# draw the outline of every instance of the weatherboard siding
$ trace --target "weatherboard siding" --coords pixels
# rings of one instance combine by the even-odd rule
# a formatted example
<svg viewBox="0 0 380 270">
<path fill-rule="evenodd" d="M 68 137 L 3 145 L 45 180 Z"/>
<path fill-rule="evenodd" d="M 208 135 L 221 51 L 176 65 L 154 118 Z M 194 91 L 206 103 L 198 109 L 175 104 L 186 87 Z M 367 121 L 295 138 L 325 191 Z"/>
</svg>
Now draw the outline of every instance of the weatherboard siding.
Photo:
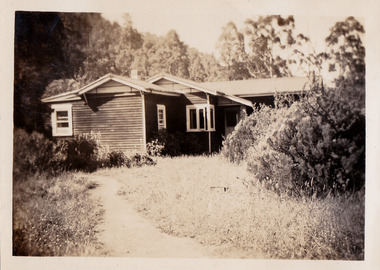
<svg viewBox="0 0 380 270">
<path fill-rule="evenodd" d="M 101 141 L 104 145 L 108 145 L 111 149 L 127 151 L 128 150 L 141 150 L 144 146 L 144 131 L 142 119 L 142 100 L 140 94 L 135 95 L 123 97 L 116 97 L 112 95 L 100 95 L 94 96 L 88 95 L 88 105 L 82 101 L 73 103 L 73 122 L 74 136 L 84 133 L 88 133 L 92 131 L 101 133 Z"/>
<path fill-rule="evenodd" d="M 145 114 L 146 130 L 146 134 L 147 142 L 151 141 L 153 137 L 158 131 L 158 127 L 157 104 L 165 105 L 166 115 L 166 128 L 169 133 L 174 133 L 177 131 L 185 132 L 186 126 L 186 112 L 183 105 L 182 101 L 180 97 L 172 97 L 164 96 L 153 94 L 145 94 Z"/>
</svg>

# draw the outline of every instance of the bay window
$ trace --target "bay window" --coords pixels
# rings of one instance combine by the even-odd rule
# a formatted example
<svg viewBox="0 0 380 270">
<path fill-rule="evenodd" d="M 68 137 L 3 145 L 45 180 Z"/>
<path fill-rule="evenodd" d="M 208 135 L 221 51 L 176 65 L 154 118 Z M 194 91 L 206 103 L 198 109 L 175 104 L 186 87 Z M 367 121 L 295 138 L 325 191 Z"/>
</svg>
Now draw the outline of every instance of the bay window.
<svg viewBox="0 0 380 270">
<path fill-rule="evenodd" d="M 186 105 L 187 132 L 192 131 L 215 131 L 215 125 L 214 127 L 215 120 L 214 105 L 200 104 L 196 104 L 198 105 Z"/>
</svg>

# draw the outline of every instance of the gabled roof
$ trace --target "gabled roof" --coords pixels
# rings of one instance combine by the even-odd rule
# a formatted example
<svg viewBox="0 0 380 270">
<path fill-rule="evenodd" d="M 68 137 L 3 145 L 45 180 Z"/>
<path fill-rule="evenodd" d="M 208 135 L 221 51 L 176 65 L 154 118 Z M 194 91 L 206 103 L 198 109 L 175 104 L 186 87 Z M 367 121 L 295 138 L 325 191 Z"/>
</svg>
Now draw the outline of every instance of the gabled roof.
<svg viewBox="0 0 380 270">
<path fill-rule="evenodd" d="M 271 95 L 285 93 L 300 93 L 304 91 L 308 91 L 311 89 L 311 85 L 307 77 L 288 77 L 284 78 L 277 78 L 255 79 L 233 81 L 211 82 L 200 83 L 201 86 L 213 90 L 218 90 L 225 93 L 242 97 L 266 96 Z"/>
<path fill-rule="evenodd" d="M 56 95 L 42 99 L 42 102 L 48 103 L 50 102 L 67 101 L 76 100 L 80 99 L 80 96 L 85 94 L 90 91 L 110 81 L 114 81 L 138 90 L 144 92 L 153 93 L 162 95 L 175 96 L 180 96 L 180 93 L 175 91 L 171 91 L 167 89 L 151 83 L 139 80 L 128 78 L 121 76 L 113 74 L 108 74 L 95 81 L 83 87 L 78 90 L 68 92 Z"/>
<path fill-rule="evenodd" d="M 247 106 L 253 107 L 252 102 L 248 100 L 229 94 L 224 93 L 223 91 L 219 91 L 220 89 L 215 88 L 211 88 L 203 85 L 203 83 L 197 83 L 193 81 L 181 78 L 165 73 L 161 73 L 159 74 L 154 76 L 148 79 L 147 82 L 152 83 L 154 83 L 162 79 L 165 79 L 171 81 L 175 83 L 181 84 L 192 89 L 194 89 L 216 96 L 222 96 L 235 102 L 237 102 L 243 104 Z"/>
</svg>

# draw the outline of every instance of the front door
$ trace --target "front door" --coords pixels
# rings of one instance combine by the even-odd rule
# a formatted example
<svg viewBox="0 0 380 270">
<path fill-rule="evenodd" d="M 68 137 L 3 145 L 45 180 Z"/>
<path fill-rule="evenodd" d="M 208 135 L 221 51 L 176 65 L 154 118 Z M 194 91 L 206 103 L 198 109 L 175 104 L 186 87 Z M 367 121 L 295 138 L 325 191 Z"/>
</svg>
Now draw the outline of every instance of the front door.
<svg viewBox="0 0 380 270">
<path fill-rule="evenodd" d="M 240 119 L 240 112 L 239 108 L 226 108 L 225 111 L 225 137 L 229 136 L 227 135 L 231 133 L 232 133 Z"/>
</svg>

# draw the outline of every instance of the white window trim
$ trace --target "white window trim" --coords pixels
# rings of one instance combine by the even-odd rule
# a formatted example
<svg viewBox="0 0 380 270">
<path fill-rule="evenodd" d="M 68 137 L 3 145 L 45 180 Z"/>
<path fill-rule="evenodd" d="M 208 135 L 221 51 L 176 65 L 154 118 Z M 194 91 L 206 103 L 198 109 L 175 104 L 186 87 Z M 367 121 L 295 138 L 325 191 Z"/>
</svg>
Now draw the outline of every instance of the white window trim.
<svg viewBox="0 0 380 270">
<path fill-rule="evenodd" d="M 54 110 L 53 111 L 51 115 L 52 127 L 52 135 L 55 136 L 72 136 L 73 134 L 72 121 L 72 104 L 54 104 L 50 107 Z M 57 111 L 67 111 L 68 113 L 68 118 L 67 123 L 68 121 L 68 127 L 57 127 Z"/>
<path fill-rule="evenodd" d="M 187 105 L 186 108 L 186 116 L 187 128 L 187 132 L 200 132 L 211 131 L 215 131 L 215 109 L 214 105 L 202 104 L 197 104 L 193 105 Z M 192 109 L 196 109 L 196 116 L 197 128 L 195 129 L 191 129 L 190 126 L 190 110 Z M 205 124 L 204 122 L 204 128 L 201 129 L 200 126 L 199 112 L 201 109 L 205 109 L 206 107 L 209 110 L 204 113 Z M 213 117 L 212 122 L 214 127 L 210 129 L 206 129 L 206 126 L 209 127 L 209 124 L 206 124 L 206 119 L 208 119 L 208 117 L 207 116 L 211 114 L 210 109 L 214 110 L 213 111 Z M 211 121 L 209 121 L 210 123 L 211 125 Z"/>
<path fill-rule="evenodd" d="M 166 109 L 165 105 L 159 104 L 157 104 L 157 118 L 158 130 L 165 129 L 167 128 L 166 119 Z M 159 111 L 162 110 L 163 112 L 163 125 L 160 125 L 159 120 L 160 120 L 159 117 Z"/>
</svg>

